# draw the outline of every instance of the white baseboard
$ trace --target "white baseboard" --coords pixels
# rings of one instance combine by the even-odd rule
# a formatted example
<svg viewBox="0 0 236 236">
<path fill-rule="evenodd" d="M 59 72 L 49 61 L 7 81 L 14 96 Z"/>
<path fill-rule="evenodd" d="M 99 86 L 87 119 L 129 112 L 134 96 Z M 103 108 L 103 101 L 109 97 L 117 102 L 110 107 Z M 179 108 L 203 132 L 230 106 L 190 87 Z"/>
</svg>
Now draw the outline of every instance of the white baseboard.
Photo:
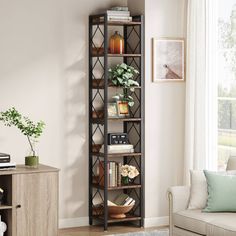
<svg viewBox="0 0 236 236">
<path fill-rule="evenodd" d="M 77 227 L 88 226 L 89 224 L 89 218 L 87 217 L 81 217 L 77 218 L 59 219 L 59 227 L 60 229 L 65 228 L 70 228 Z M 145 218 L 144 221 L 144 226 L 147 227 L 154 227 L 167 226 L 169 223 L 169 217 L 167 216 L 163 216 L 165 217 L 155 217 Z"/>
<path fill-rule="evenodd" d="M 78 217 L 80 218 L 76 218 L 60 219 L 59 222 L 59 227 L 60 229 L 65 228 L 72 228 L 77 227 L 88 226 L 89 224 L 89 217 Z"/>
<path fill-rule="evenodd" d="M 144 221 L 144 225 L 145 229 L 147 227 L 155 227 L 168 226 L 169 224 L 169 217 L 167 216 L 163 216 L 165 217 L 155 217 L 145 218 Z"/>
</svg>

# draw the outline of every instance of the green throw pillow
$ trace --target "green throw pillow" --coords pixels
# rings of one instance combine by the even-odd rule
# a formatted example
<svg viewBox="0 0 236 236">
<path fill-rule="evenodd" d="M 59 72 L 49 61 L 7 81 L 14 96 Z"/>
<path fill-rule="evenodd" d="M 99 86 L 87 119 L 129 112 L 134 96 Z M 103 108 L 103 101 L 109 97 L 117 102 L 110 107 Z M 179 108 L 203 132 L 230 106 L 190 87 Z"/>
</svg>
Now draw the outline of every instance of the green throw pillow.
<svg viewBox="0 0 236 236">
<path fill-rule="evenodd" d="M 202 211 L 207 212 L 236 212 L 236 175 L 227 175 L 217 174 L 216 172 L 212 172 L 204 170 L 204 173 L 206 177 L 208 189 L 208 196 L 206 208 Z"/>
</svg>

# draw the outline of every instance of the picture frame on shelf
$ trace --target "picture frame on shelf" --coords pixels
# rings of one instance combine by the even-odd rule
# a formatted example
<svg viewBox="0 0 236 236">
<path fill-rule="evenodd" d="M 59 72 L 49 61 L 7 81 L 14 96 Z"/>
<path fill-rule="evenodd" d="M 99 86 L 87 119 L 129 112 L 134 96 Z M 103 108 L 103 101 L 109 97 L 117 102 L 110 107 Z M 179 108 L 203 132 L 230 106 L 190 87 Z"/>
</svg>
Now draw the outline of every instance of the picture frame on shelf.
<svg viewBox="0 0 236 236">
<path fill-rule="evenodd" d="M 152 78 L 153 82 L 185 82 L 185 42 L 183 38 L 158 38 L 160 39 L 153 38 L 152 43 Z"/>
<path fill-rule="evenodd" d="M 119 118 L 117 106 L 117 103 L 115 102 L 110 102 L 110 104 L 109 102 L 107 106 L 108 114 L 108 118 Z"/>
<path fill-rule="evenodd" d="M 129 117 L 130 115 L 129 111 L 129 107 L 128 102 L 124 101 L 117 101 L 118 115 L 120 117 Z"/>
</svg>

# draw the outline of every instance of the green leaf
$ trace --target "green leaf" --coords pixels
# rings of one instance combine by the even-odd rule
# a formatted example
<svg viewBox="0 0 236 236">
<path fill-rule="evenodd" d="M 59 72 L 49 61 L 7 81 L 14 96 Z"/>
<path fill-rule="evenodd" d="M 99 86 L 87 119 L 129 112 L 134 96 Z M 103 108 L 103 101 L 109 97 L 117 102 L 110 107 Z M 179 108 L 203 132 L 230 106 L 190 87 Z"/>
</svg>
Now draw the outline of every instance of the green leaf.
<svg viewBox="0 0 236 236">
<path fill-rule="evenodd" d="M 127 103 L 129 104 L 128 105 L 131 107 L 135 104 L 133 103 L 135 102 L 131 101 Z"/>
</svg>

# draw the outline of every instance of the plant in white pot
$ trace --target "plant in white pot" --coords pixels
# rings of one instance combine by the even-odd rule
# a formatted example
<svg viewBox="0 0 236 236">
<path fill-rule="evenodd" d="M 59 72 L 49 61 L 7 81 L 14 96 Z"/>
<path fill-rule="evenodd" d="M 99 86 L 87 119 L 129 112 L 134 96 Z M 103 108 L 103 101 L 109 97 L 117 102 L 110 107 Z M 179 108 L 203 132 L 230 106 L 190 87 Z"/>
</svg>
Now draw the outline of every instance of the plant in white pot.
<svg viewBox="0 0 236 236">
<path fill-rule="evenodd" d="M 39 158 L 36 152 L 35 145 L 42 133 L 45 126 L 45 122 L 41 121 L 35 123 L 28 118 L 28 117 L 24 116 L 21 114 L 13 107 L 3 112 L 0 112 L 0 121 L 2 121 L 4 125 L 10 127 L 14 126 L 19 129 L 22 133 L 22 134 L 26 136 L 29 144 L 30 146 L 30 152 L 25 158 L 25 165 L 31 167 L 37 167 L 39 162 Z"/>
</svg>

